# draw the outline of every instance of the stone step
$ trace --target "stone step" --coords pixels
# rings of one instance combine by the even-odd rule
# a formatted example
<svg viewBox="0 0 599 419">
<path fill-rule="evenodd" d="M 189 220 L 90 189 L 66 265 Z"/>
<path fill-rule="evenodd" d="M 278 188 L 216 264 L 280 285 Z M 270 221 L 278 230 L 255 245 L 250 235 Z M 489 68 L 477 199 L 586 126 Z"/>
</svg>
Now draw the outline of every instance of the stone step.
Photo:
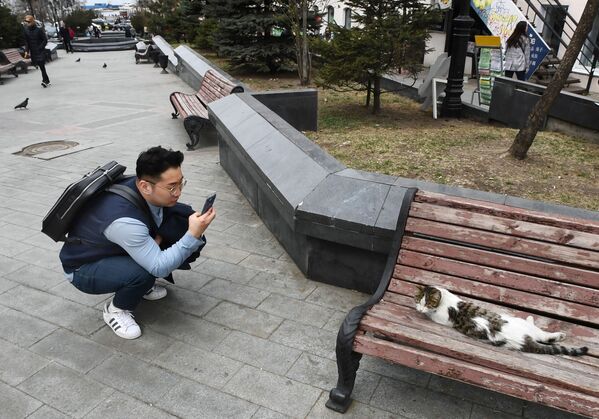
<svg viewBox="0 0 599 419">
<path fill-rule="evenodd" d="M 588 93 L 585 88 L 586 87 L 580 86 L 569 86 L 561 90 L 564 91 L 580 95 L 587 95 Z"/>
<path fill-rule="evenodd" d="M 564 84 L 564 86 L 569 86 L 572 84 L 580 83 L 581 80 L 576 78 L 568 78 Z M 547 86 L 551 80 L 551 78 L 547 78 L 549 79 L 538 79 L 537 82 L 539 84 Z"/>
</svg>

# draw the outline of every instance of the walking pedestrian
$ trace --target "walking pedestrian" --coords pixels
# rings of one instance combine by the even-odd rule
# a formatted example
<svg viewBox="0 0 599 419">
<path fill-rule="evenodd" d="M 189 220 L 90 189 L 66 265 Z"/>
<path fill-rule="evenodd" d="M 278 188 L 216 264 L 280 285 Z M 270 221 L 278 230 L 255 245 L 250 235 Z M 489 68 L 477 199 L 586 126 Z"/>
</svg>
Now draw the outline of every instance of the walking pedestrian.
<svg viewBox="0 0 599 419">
<path fill-rule="evenodd" d="M 26 58 L 30 57 L 32 65 L 36 66 L 40 69 L 42 76 L 42 81 L 41 85 L 45 88 L 51 84 L 45 68 L 45 61 L 46 57 L 45 48 L 48 42 L 46 34 L 41 28 L 37 27 L 35 19 L 32 15 L 27 15 L 25 18 L 26 26 L 24 29 L 24 35 L 26 46 L 25 56 Z"/>
<path fill-rule="evenodd" d="M 71 45 L 71 40 L 72 38 L 68 28 L 66 27 L 64 22 L 62 20 L 60 23 L 59 33 L 63 41 L 64 47 L 67 53 L 69 53 L 69 52 L 73 53 L 73 49 Z"/>
</svg>

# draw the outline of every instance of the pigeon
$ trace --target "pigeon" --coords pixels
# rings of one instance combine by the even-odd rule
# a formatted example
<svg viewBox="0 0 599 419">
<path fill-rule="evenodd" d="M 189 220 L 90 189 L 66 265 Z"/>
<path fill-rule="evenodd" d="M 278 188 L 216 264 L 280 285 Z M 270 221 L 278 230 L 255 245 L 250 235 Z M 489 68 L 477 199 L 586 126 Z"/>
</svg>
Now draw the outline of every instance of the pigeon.
<svg viewBox="0 0 599 419">
<path fill-rule="evenodd" d="M 107 64 L 105 62 L 102 67 L 105 68 L 107 68 Z"/>
<path fill-rule="evenodd" d="M 15 106 L 14 109 L 27 109 L 28 102 L 29 98 L 26 98 L 23 102 Z"/>
<path fill-rule="evenodd" d="M 79 58 L 74 62 L 80 62 L 81 60 L 81 58 Z"/>
</svg>

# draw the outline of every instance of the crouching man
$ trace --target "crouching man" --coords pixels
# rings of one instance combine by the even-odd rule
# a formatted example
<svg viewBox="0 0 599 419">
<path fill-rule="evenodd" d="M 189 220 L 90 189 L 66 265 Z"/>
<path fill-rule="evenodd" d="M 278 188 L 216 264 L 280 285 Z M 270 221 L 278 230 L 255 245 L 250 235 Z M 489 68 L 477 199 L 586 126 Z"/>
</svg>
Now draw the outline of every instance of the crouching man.
<svg viewBox="0 0 599 419">
<path fill-rule="evenodd" d="M 141 330 L 134 318 L 133 312 L 141 299 L 156 300 L 167 296 L 166 288 L 155 284 L 156 278 L 168 276 L 192 257 L 206 243 L 203 234 L 216 215 L 213 207 L 202 215 L 182 204 L 177 204 L 186 181 L 183 176 L 181 166 L 184 156 L 180 151 L 167 150 L 159 146 L 140 153 L 136 165 L 136 175 L 119 182 L 143 199 L 139 202 L 146 203 L 149 211 L 142 209 L 123 197 L 112 193 L 102 193 L 84 207 L 69 231 L 69 238 L 60 252 L 60 258 L 67 277 L 76 288 L 85 293 L 92 294 L 114 293 L 114 299 L 103 308 L 103 319 L 118 336 L 127 339 L 134 339 L 141 336 Z M 181 206 L 190 209 L 183 220 L 182 236 L 177 236 L 167 248 L 160 226 L 166 224 Z M 168 232 L 173 232 L 169 225 Z"/>
</svg>

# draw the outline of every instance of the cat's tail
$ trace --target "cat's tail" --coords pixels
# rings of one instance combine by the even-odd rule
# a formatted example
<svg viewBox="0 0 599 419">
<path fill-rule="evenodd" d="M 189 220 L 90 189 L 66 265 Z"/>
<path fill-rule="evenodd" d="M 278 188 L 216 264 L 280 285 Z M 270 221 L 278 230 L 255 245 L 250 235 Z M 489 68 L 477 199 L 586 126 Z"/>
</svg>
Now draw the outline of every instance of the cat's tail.
<svg viewBox="0 0 599 419">
<path fill-rule="evenodd" d="M 581 356 L 587 354 L 589 348 L 585 346 L 581 347 L 566 347 L 561 345 L 551 344 L 542 344 L 535 341 L 530 336 L 526 336 L 524 345 L 522 346 L 521 351 L 526 352 L 541 354 L 559 355 L 561 354 L 573 356 Z"/>
</svg>

